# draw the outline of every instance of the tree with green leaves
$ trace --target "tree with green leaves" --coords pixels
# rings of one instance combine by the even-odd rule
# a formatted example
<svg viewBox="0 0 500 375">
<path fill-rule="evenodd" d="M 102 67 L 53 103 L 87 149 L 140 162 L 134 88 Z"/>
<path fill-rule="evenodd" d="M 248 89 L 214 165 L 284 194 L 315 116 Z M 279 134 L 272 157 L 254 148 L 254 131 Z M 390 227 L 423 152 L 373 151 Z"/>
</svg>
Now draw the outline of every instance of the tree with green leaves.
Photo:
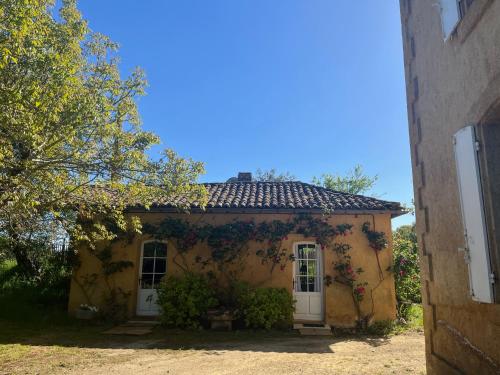
<svg viewBox="0 0 500 375">
<path fill-rule="evenodd" d="M 263 170 L 259 168 L 255 173 L 254 178 L 255 181 L 264 182 L 274 182 L 295 181 L 296 177 L 288 172 L 281 173 L 277 172 L 274 168 L 267 170 Z"/>
<path fill-rule="evenodd" d="M 28 253 L 29 241 L 40 236 L 40 231 L 47 227 L 47 223 L 55 221 L 71 234 L 73 240 L 91 243 L 116 236 L 103 221 L 92 220 L 97 217 L 104 218 L 120 230 L 140 230 L 140 222 L 136 219 L 128 220 L 123 212 L 126 206 L 133 204 L 149 206 L 153 200 L 168 199 L 182 195 L 182 204 L 187 205 L 194 200 L 202 204 L 206 196 L 203 187 L 195 183 L 203 168 L 201 163 L 179 157 L 171 150 L 165 150 L 160 158 L 154 160 L 146 151 L 160 139 L 152 133 L 142 130 L 136 102 L 137 97 L 144 95 L 146 84 L 144 74 L 139 68 L 126 78 L 120 76 L 116 44 L 102 34 L 91 32 L 77 9 L 75 0 L 63 0 L 59 10 L 59 19 L 54 16 L 55 0 L 0 0 L 0 235 L 8 240 L 9 248 L 21 267 L 32 273 L 37 272 Z M 84 225 L 86 218 L 92 224 Z"/>
<path fill-rule="evenodd" d="M 345 175 L 333 174 L 325 173 L 327 174 L 322 174 L 320 178 L 314 177 L 312 183 L 333 190 L 353 194 L 363 194 L 371 190 L 377 181 L 379 176 L 370 176 L 365 174 L 361 165 L 357 165 Z"/>
</svg>

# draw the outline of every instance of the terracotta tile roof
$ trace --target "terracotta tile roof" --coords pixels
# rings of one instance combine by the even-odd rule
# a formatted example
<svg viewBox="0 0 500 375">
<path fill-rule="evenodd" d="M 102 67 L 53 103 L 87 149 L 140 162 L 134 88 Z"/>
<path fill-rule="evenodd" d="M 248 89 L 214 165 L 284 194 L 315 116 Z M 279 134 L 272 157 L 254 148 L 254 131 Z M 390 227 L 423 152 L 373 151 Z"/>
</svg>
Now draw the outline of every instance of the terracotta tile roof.
<svg viewBox="0 0 500 375">
<path fill-rule="evenodd" d="M 203 184 L 208 192 L 208 209 L 243 209 L 316 210 L 323 209 L 345 211 L 390 211 L 395 215 L 404 213 L 400 203 L 387 201 L 360 195 L 355 195 L 336 191 L 306 183 L 292 181 L 294 182 L 239 182 L 209 183 Z M 173 207 L 181 203 L 182 199 L 172 202 L 157 202 L 156 206 Z"/>
</svg>

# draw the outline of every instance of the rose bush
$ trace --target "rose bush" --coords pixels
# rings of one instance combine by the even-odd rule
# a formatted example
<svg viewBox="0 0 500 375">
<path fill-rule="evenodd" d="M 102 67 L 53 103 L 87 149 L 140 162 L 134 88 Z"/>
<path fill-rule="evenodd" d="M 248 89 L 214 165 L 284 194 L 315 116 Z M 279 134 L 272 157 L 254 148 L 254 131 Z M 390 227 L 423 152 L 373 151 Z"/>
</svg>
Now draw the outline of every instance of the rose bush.
<svg viewBox="0 0 500 375">
<path fill-rule="evenodd" d="M 414 225 L 406 225 L 398 228 L 393 234 L 393 268 L 395 280 L 397 302 L 398 306 L 398 312 L 400 316 L 406 319 L 408 314 L 409 308 L 413 303 L 421 303 L 421 290 L 419 257 L 417 240 Z"/>
</svg>

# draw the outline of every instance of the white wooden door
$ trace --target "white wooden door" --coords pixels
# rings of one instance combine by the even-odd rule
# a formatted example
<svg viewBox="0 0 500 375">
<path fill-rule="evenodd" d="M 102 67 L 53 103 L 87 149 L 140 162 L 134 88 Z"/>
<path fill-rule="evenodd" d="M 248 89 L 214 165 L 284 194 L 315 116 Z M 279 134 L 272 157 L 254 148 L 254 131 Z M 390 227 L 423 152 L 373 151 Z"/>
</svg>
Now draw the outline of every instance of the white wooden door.
<svg viewBox="0 0 500 375">
<path fill-rule="evenodd" d="M 160 311 L 157 301 L 157 288 L 161 280 L 166 273 L 167 267 L 167 247 L 166 243 L 155 241 L 148 241 L 143 243 L 141 251 L 140 271 L 139 275 L 138 296 L 136 314 L 143 316 L 151 316 L 158 315 Z"/>
<path fill-rule="evenodd" d="M 317 321 L 319 322 L 323 320 L 323 285 L 322 258 L 321 249 L 316 243 L 297 243 L 294 247 L 295 260 L 294 265 L 294 278 L 293 282 L 294 290 L 294 298 L 296 301 L 294 317 L 295 320 Z"/>
</svg>

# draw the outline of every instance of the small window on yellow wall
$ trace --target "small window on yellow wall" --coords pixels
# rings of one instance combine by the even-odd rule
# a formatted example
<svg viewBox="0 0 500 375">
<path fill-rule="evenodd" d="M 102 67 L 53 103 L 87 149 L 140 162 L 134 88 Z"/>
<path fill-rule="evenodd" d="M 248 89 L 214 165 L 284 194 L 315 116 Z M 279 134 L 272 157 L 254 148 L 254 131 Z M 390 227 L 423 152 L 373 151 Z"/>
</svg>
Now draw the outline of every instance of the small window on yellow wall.
<svg viewBox="0 0 500 375">
<path fill-rule="evenodd" d="M 167 271 L 167 246 L 165 243 L 153 241 L 143 243 L 143 252 L 141 262 L 142 262 L 141 271 L 141 289 L 152 289 L 157 287 Z"/>
</svg>

